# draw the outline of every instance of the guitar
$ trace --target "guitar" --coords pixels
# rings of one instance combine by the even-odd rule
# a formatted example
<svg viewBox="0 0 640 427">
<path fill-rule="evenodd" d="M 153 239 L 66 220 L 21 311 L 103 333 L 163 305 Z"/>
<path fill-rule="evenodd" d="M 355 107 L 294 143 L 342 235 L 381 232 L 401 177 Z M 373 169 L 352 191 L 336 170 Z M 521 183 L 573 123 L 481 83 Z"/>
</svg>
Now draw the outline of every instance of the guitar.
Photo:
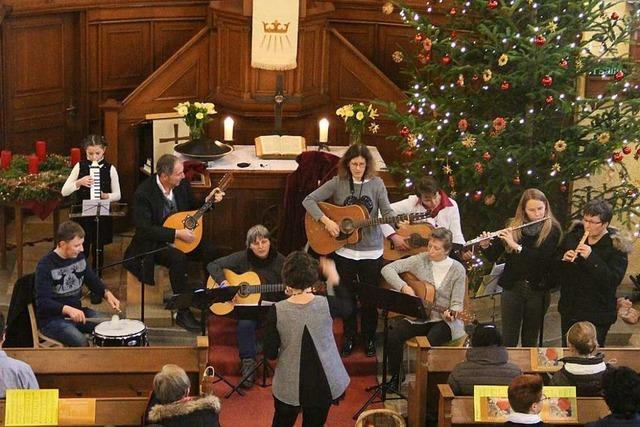
<svg viewBox="0 0 640 427">
<path fill-rule="evenodd" d="M 404 257 L 418 254 L 418 253 L 426 251 L 429 238 L 434 228 L 431 224 L 424 223 L 422 224 L 413 224 L 401 227 L 396 231 L 397 235 L 404 237 L 409 249 L 403 251 L 396 249 L 393 242 L 389 239 L 384 239 L 384 247 L 383 258 L 386 260 L 393 261 Z"/>
<path fill-rule="evenodd" d="M 252 305 L 257 306 L 260 301 L 261 293 L 280 292 L 285 290 L 286 284 L 261 284 L 260 278 L 256 273 L 251 271 L 241 274 L 237 274 L 228 269 L 223 269 L 225 279 L 229 284 L 229 286 L 235 286 L 239 288 L 237 293 L 231 301 L 220 303 L 215 303 L 210 306 L 210 310 L 215 314 L 221 316 L 228 314 L 233 311 L 236 305 Z M 212 277 L 209 277 L 206 288 L 213 289 L 219 288 L 219 284 L 215 282 Z M 326 289 L 324 284 L 321 283 L 313 287 L 314 292 L 325 292 Z"/>
<path fill-rule="evenodd" d="M 204 203 L 202 207 L 194 211 L 184 211 L 175 213 L 166 218 L 162 226 L 178 230 L 183 229 L 191 230 L 195 236 L 195 240 L 189 243 L 176 239 L 174 243 L 174 247 L 185 253 L 188 253 L 194 250 L 200 242 L 202 237 L 202 222 L 200 220 L 204 213 L 212 206 L 215 201 L 214 197 L 210 197 L 209 200 Z M 227 172 L 222 178 L 215 189 L 208 196 L 212 196 L 216 189 L 223 191 L 230 185 L 233 180 L 233 176 L 232 172 Z"/>
<path fill-rule="evenodd" d="M 312 249 L 317 253 L 321 255 L 325 255 L 333 252 L 343 246 L 356 243 L 360 240 L 360 228 L 383 224 L 396 223 L 402 221 L 408 221 L 411 223 L 427 219 L 431 215 L 427 212 L 403 214 L 394 216 L 370 218 L 366 209 L 359 205 L 338 206 L 325 202 L 319 202 L 318 205 L 323 214 L 337 223 L 340 228 L 340 234 L 336 237 L 331 236 L 322 223 L 314 220 L 312 216 L 307 212 L 305 215 L 305 229 L 308 241 Z"/>
<path fill-rule="evenodd" d="M 420 280 L 413 274 L 409 272 L 399 273 L 402 280 L 406 282 L 414 291 L 417 297 L 420 298 L 425 308 L 426 313 L 430 316 L 431 312 L 443 313 L 449 309 L 449 307 L 443 307 L 435 304 L 436 290 L 433 284 Z M 475 315 L 472 312 L 468 311 L 468 300 L 466 297 L 465 300 L 463 310 L 458 312 L 454 311 L 450 311 L 453 318 L 462 320 L 466 324 L 470 323 L 475 319 Z M 383 281 L 383 287 L 390 287 L 387 283 Z"/>
</svg>

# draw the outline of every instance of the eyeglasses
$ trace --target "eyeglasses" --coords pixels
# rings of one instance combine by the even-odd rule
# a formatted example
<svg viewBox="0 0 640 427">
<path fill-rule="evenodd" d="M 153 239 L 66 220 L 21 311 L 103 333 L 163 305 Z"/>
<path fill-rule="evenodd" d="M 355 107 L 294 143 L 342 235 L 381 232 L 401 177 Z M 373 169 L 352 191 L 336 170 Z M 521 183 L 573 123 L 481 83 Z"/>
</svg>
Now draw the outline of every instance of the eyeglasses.
<svg viewBox="0 0 640 427">
<path fill-rule="evenodd" d="M 584 218 L 581 220 L 585 223 L 591 224 L 594 225 L 599 225 L 603 223 L 602 221 L 597 221 L 589 220 Z"/>
<path fill-rule="evenodd" d="M 351 162 L 348 164 L 352 167 L 357 167 L 362 168 L 366 167 L 366 162 Z"/>
<path fill-rule="evenodd" d="M 540 401 L 541 402 L 542 402 L 549 399 L 546 395 L 542 394 Z"/>
</svg>

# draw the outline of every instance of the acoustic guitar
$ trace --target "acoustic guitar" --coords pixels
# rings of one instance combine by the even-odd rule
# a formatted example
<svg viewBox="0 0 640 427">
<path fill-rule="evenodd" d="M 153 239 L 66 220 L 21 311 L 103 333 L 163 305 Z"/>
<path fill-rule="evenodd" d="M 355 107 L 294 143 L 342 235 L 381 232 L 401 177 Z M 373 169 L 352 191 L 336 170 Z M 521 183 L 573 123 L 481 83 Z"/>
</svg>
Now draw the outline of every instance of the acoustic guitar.
<svg viewBox="0 0 640 427">
<path fill-rule="evenodd" d="M 404 238 L 409 250 L 398 250 L 390 239 L 384 239 L 384 247 L 383 258 L 386 260 L 393 261 L 408 256 L 414 255 L 426 251 L 429 238 L 434 228 L 431 224 L 425 223 L 421 224 L 412 224 L 401 227 L 396 231 L 396 234 Z"/>
<path fill-rule="evenodd" d="M 203 228 L 201 219 L 205 212 L 212 206 L 215 201 L 214 197 L 210 197 L 210 199 L 204 203 L 202 207 L 194 211 L 184 211 L 175 213 L 166 218 L 162 226 L 178 230 L 183 229 L 191 230 L 195 236 L 195 241 L 188 243 L 175 238 L 174 247 L 185 253 L 189 253 L 195 249 L 201 241 Z M 228 172 L 223 176 L 218 185 L 208 196 L 212 196 L 216 190 L 225 191 L 233 180 L 233 176 L 232 172 Z"/>
<path fill-rule="evenodd" d="M 412 213 L 393 216 L 370 218 L 368 212 L 364 207 L 357 205 L 338 206 L 325 202 L 319 202 L 318 205 L 323 214 L 338 224 L 340 228 L 340 234 L 336 237 L 331 236 L 322 223 L 314 220 L 312 216 L 307 212 L 305 215 L 305 229 L 308 241 L 312 249 L 317 253 L 321 255 L 325 255 L 333 252 L 343 246 L 356 243 L 360 240 L 360 229 L 364 227 L 408 221 L 412 223 L 425 220 L 431 215 L 427 212 Z"/>
<path fill-rule="evenodd" d="M 236 305 L 249 305 L 256 306 L 259 304 L 262 293 L 281 292 L 285 290 L 286 284 L 261 284 L 261 280 L 256 273 L 251 271 L 241 274 L 237 274 L 228 269 L 223 269 L 225 279 L 229 284 L 229 286 L 235 286 L 239 288 L 235 296 L 231 301 L 220 303 L 215 303 L 210 306 L 210 310 L 215 314 L 221 316 L 226 315 L 232 312 Z M 212 289 L 219 288 L 219 284 L 210 276 L 207 282 L 207 288 Z M 314 292 L 325 292 L 325 284 L 320 283 L 312 288 Z"/>
<path fill-rule="evenodd" d="M 408 284 L 414 291 L 417 297 L 420 298 L 425 308 L 425 312 L 429 315 L 434 311 L 441 314 L 450 309 L 447 307 L 443 307 L 435 304 L 436 290 L 435 286 L 431 283 L 419 280 L 415 275 L 409 272 L 399 273 L 400 278 Z M 468 302 L 466 297 L 462 311 L 450 311 L 453 318 L 462 320 L 466 324 L 470 323 L 475 319 L 475 315 L 469 311 L 467 306 Z M 389 284 L 383 280 L 382 287 L 391 288 Z"/>
</svg>

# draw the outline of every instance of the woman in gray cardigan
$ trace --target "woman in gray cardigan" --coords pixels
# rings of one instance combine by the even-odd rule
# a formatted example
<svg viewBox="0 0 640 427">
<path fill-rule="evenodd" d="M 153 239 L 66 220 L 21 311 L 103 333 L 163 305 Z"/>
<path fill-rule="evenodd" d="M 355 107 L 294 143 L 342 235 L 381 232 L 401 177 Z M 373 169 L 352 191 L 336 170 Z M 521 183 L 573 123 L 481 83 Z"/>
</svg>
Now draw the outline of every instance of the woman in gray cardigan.
<svg viewBox="0 0 640 427">
<path fill-rule="evenodd" d="M 412 337 L 425 335 L 433 346 L 443 345 L 450 340 L 460 338 L 465 334 L 463 321 L 455 319 L 455 313 L 463 310 L 465 291 L 466 272 L 463 265 L 448 256 L 452 246 L 452 232 L 444 228 L 436 228 L 431 234 L 426 252 L 390 263 L 382 269 L 382 276 L 396 290 L 415 296 L 415 292 L 398 274 L 409 271 L 421 281 L 430 283 L 436 288 L 435 305 L 442 308 L 447 308 L 442 313 L 432 310 L 430 318 L 426 320 L 412 320 L 403 318 L 393 321 L 389 330 L 387 353 L 389 370 L 391 376 L 390 386 L 397 390 L 399 385 L 399 372 L 402 359 L 404 342 Z"/>
<path fill-rule="evenodd" d="M 376 176 L 375 163 L 368 148 L 362 144 L 351 145 L 338 163 L 338 175 L 307 196 L 302 203 L 314 220 L 321 222 L 332 236 L 336 237 L 341 233 L 337 223 L 322 213 L 317 202 L 326 201 L 342 206 L 358 204 L 366 208 L 370 217 L 375 218 L 381 212 L 383 216 L 391 216 L 395 215 L 388 199 L 387 191 L 381 178 Z M 383 243 L 383 235 L 379 226 L 372 226 L 361 229 L 361 240 L 355 244 L 349 244 L 339 249 L 332 255 L 340 278 L 340 285 L 348 290 L 350 299 L 355 308 L 357 302 L 356 298 L 361 291 L 361 285 L 378 286 L 382 265 Z M 375 356 L 375 334 L 377 323 L 377 312 L 375 307 L 361 307 L 361 330 L 365 343 L 366 356 Z M 353 314 L 344 320 L 344 337 L 341 355 L 346 356 L 352 352 L 357 331 L 357 313 L 354 309 Z"/>
</svg>

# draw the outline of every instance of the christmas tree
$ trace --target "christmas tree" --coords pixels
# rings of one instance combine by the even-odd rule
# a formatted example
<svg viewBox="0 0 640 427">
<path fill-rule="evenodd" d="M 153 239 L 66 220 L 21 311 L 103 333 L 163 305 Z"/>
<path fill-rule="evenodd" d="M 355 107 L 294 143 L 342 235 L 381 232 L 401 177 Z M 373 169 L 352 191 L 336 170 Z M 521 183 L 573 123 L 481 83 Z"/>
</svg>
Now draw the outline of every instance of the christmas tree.
<svg viewBox="0 0 640 427">
<path fill-rule="evenodd" d="M 415 28 L 415 51 L 394 54 L 394 60 L 403 62 L 411 78 L 406 109 L 388 105 L 390 117 L 398 124 L 400 145 L 404 161 L 393 170 L 402 175 L 408 188 L 424 173 L 433 174 L 459 203 L 466 235 L 474 235 L 483 230 L 498 230 L 513 213 L 523 190 L 530 187 L 539 188 L 548 196 L 556 214 L 566 221 L 589 198 L 604 197 L 612 203 L 618 220 L 628 225 L 633 224 L 639 206 L 637 186 L 631 180 L 622 159 L 628 156 L 640 157 L 640 122 L 637 117 L 640 106 L 640 94 L 635 65 L 624 53 L 637 22 L 637 13 L 623 14 L 609 9 L 619 3 L 599 0 L 568 1 L 564 0 L 471 0 L 427 3 L 420 11 L 388 3 L 382 8 L 385 13 L 399 13 L 404 22 Z M 607 169 L 615 172 L 616 182 L 601 186 L 586 185 L 573 187 L 575 182 Z M 588 76 L 601 76 L 607 83 L 599 95 L 585 98 L 580 89 Z"/>
</svg>

